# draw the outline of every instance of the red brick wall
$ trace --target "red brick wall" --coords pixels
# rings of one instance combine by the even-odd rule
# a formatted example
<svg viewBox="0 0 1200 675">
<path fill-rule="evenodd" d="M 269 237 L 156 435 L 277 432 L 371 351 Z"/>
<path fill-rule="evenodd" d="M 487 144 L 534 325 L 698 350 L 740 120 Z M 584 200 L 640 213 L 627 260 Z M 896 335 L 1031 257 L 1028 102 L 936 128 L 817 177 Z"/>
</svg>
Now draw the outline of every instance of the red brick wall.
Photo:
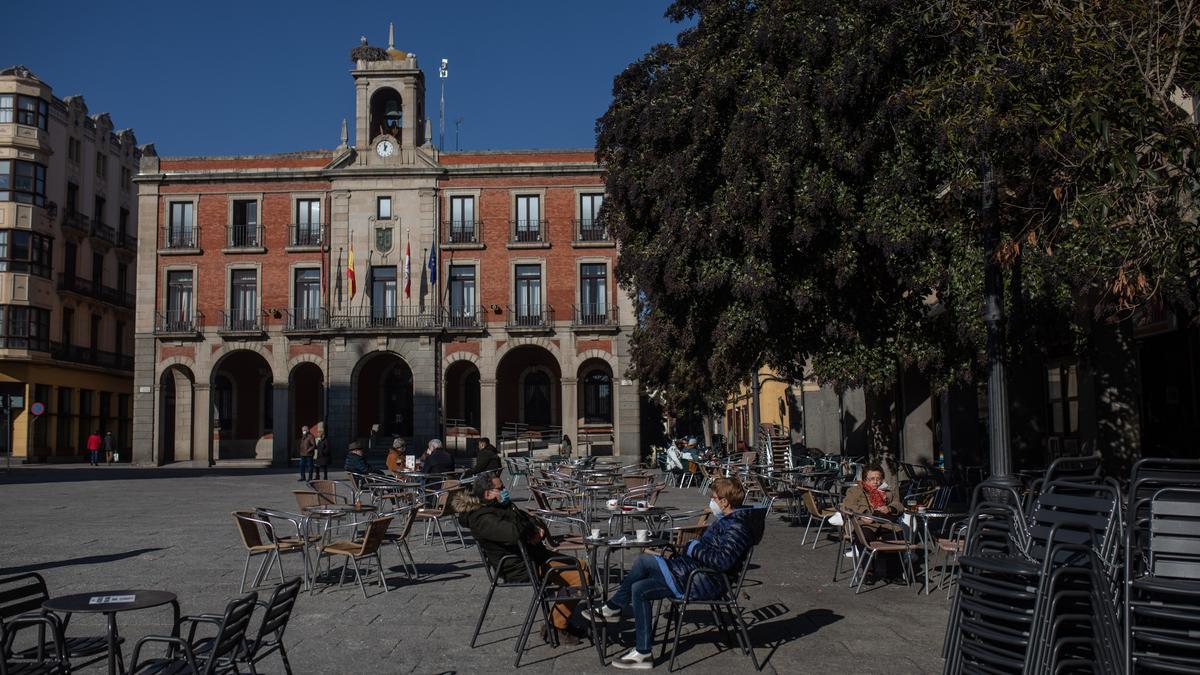
<svg viewBox="0 0 1200 675">
<path fill-rule="evenodd" d="M 555 320 L 570 320 L 572 307 L 578 300 L 579 259 L 584 258 L 605 258 L 615 263 L 616 248 L 573 248 L 575 221 L 578 217 L 577 188 L 587 186 L 603 192 L 603 178 L 598 174 L 584 176 L 476 178 L 447 180 L 442 183 L 443 189 L 476 189 L 480 191 L 477 216 L 483 223 L 480 235 L 485 248 L 481 250 L 447 250 L 442 253 L 442 271 L 439 278 L 444 284 L 448 278 L 448 266 L 458 260 L 479 259 L 478 289 L 480 304 L 486 307 L 496 304 L 503 308 L 510 303 L 513 283 L 511 261 L 518 259 L 545 259 L 543 298 L 555 309 Z M 542 217 L 549 221 L 547 231 L 550 248 L 508 249 L 511 233 L 509 221 L 515 216 L 512 191 L 524 187 L 543 190 Z M 608 286 L 610 304 L 615 306 L 616 290 L 610 267 Z M 488 312 L 488 322 L 503 323 L 506 317 Z M 442 214 L 450 214 L 448 198 L 443 200 Z"/>
<path fill-rule="evenodd" d="M 290 266 L 295 263 L 323 263 L 324 255 L 320 252 L 287 252 L 288 227 L 293 221 L 293 193 L 328 193 L 328 182 L 307 181 L 287 183 L 241 183 L 198 185 L 192 184 L 164 185 L 161 190 L 159 222 L 166 225 L 169 215 L 169 203 L 173 194 L 200 194 L 196 215 L 202 254 L 198 256 L 160 256 L 158 260 L 160 268 L 170 265 L 196 265 L 196 308 L 203 314 L 205 325 L 217 325 L 221 310 L 226 309 L 227 283 L 226 266 L 234 264 L 261 265 L 259 293 L 262 309 L 289 307 Z M 226 254 L 222 252 L 227 242 L 227 226 L 229 222 L 229 194 L 255 194 L 262 193 L 259 218 L 266 252 L 261 254 Z M 160 273 L 157 285 L 156 308 L 163 308 L 165 291 Z M 328 221 L 328 198 L 322 202 L 323 218 Z M 269 323 L 283 322 L 283 319 L 268 318 Z"/>
<path fill-rule="evenodd" d="M 219 159 L 215 158 L 170 159 L 166 158 L 160 160 L 160 169 L 164 171 L 210 171 L 238 169 L 323 168 L 332 158 L 332 154 L 315 156 L 271 157 L 243 157 Z"/>
<path fill-rule="evenodd" d="M 446 354 L 448 356 L 458 352 L 464 352 L 473 354 L 479 356 L 481 352 L 480 349 L 480 343 L 477 341 L 472 341 L 468 342 L 451 342 L 447 344 L 445 348 Z"/>
<path fill-rule="evenodd" d="M 557 151 L 550 150 L 539 152 L 485 153 L 444 153 L 439 156 L 440 163 L 449 166 L 472 165 L 500 165 L 566 163 L 590 163 L 595 161 L 596 157 L 594 152 L 589 150 L 571 151 Z"/>
</svg>

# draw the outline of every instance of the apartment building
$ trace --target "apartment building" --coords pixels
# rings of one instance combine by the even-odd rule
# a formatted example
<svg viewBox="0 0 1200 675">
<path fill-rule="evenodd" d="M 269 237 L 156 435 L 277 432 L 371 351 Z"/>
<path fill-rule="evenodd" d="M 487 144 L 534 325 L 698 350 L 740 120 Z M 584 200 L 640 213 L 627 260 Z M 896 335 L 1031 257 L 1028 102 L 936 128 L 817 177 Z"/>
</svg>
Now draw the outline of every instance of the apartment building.
<svg viewBox="0 0 1200 675">
<path fill-rule="evenodd" d="M 136 197 L 132 181 L 141 156 L 131 129 L 116 131 L 108 113 L 90 114 L 82 96 L 55 97 L 51 87 L 23 66 L 0 69 L 0 393 L 15 397 L 10 434 L 0 433 L 0 444 L 11 443 L 14 457 L 32 461 L 73 461 L 83 457 L 86 437 L 93 431 L 113 432 L 120 460 L 129 461 L 131 442 L 134 292 L 132 271 L 136 256 Z M 32 415 L 35 402 L 43 413 Z"/>
</svg>

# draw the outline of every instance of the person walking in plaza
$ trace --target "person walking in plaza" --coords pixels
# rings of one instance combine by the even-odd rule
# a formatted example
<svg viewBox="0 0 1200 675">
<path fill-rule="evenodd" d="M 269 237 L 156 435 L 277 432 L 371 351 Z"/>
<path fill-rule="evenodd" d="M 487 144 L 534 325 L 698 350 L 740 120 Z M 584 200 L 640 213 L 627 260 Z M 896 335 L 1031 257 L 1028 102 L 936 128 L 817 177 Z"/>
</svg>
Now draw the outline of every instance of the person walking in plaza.
<svg viewBox="0 0 1200 675">
<path fill-rule="evenodd" d="M 90 461 L 91 466 L 99 466 L 99 456 L 102 446 L 102 441 L 101 437 L 97 431 L 93 431 L 88 437 L 86 442 L 86 446 L 89 453 Z"/>
<path fill-rule="evenodd" d="M 470 470 L 469 475 L 477 475 L 485 473 L 493 473 L 499 476 L 502 466 L 499 454 L 497 450 L 491 443 L 489 438 L 482 436 L 479 440 L 479 449 L 475 463 Z"/>
<path fill-rule="evenodd" d="M 324 424 L 319 424 L 317 428 L 317 434 L 314 440 L 313 459 L 314 468 L 312 475 L 312 479 L 316 479 L 319 475 L 323 473 L 322 479 L 328 479 L 328 468 L 331 463 L 331 451 L 325 433 Z"/>
<path fill-rule="evenodd" d="M 611 663 L 618 669 L 653 669 L 652 644 L 654 623 L 653 602 L 668 597 L 682 598 L 689 572 L 702 567 L 729 574 L 738 569 L 753 546 L 762 539 L 765 525 L 761 509 L 742 508 L 746 490 L 736 478 L 719 478 L 712 483 L 709 510 L 717 520 L 708 526 L 699 538 L 689 543 L 684 551 L 669 558 L 646 553 L 639 557 L 614 594 L 594 610 L 586 609 L 581 613 L 587 618 L 602 621 L 618 620 L 622 611 L 632 611 L 635 623 L 635 647 Z M 698 600 L 715 599 L 721 592 L 721 585 L 709 576 L 701 574 L 693 579 L 691 598 Z"/>
<path fill-rule="evenodd" d="M 111 431 L 107 431 L 102 441 L 102 446 L 107 464 L 111 465 L 114 459 L 115 445 L 115 440 Z"/>
<path fill-rule="evenodd" d="M 299 442 L 299 464 L 300 476 L 299 481 L 302 482 L 315 479 L 313 459 L 313 456 L 316 445 L 316 440 L 311 434 L 308 426 L 302 426 L 301 435 Z"/>
</svg>

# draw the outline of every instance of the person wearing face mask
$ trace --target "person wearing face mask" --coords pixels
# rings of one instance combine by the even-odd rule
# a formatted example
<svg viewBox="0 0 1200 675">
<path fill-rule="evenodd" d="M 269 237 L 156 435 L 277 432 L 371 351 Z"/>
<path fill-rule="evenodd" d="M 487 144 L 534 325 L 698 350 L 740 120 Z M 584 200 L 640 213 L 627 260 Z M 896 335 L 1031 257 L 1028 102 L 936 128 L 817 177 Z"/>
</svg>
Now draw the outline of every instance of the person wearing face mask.
<svg viewBox="0 0 1200 675">
<path fill-rule="evenodd" d="M 599 621 L 619 620 L 622 610 L 634 615 L 636 643 L 633 649 L 611 663 L 618 669 L 653 669 L 652 646 L 654 622 L 653 602 L 668 597 L 682 598 L 689 573 L 698 568 L 709 568 L 729 575 L 737 572 L 752 547 L 761 541 L 765 527 L 765 508 L 742 508 L 746 490 L 736 478 L 721 478 L 713 482 L 708 506 L 716 520 L 709 525 L 701 536 L 687 545 L 686 549 L 668 558 L 651 554 L 642 554 L 627 574 L 616 592 L 594 611 L 585 609 L 581 614 Z M 700 574 L 693 579 L 691 599 L 704 600 L 718 598 L 724 588 L 720 581 L 710 575 Z"/>
<path fill-rule="evenodd" d="M 515 506 L 510 500 L 509 493 L 499 476 L 480 477 L 473 484 L 471 490 L 458 493 L 454 498 L 453 507 L 459 518 L 460 524 L 469 529 L 483 552 L 490 566 L 496 567 L 505 556 L 510 556 L 496 572 L 508 582 L 528 581 L 528 575 L 520 554 L 520 543 L 523 542 L 539 576 L 547 569 L 560 565 L 549 545 L 551 541 L 548 527 L 541 521 Z M 551 621 L 557 634 L 559 644 L 580 645 L 580 636 L 569 631 L 569 618 L 576 601 L 556 602 L 551 610 Z M 550 582 L 573 586 L 581 585 L 580 572 L 573 570 L 565 570 L 550 578 Z M 549 638 L 548 629 L 542 636 Z"/>
</svg>

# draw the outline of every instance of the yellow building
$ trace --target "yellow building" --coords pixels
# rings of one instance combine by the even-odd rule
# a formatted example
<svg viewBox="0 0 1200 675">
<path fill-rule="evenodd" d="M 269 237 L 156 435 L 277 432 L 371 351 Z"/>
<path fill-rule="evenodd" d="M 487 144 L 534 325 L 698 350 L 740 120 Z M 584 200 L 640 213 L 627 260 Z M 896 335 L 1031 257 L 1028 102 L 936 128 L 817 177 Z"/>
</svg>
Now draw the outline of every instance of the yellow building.
<svg viewBox="0 0 1200 675">
<path fill-rule="evenodd" d="M 787 435 L 790 429 L 800 428 L 800 420 L 794 419 L 796 414 L 792 381 L 781 377 L 772 367 L 764 366 L 756 373 L 759 386 L 758 407 L 756 415 L 752 384 L 749 379 L 741 384 L 736 394 L 730 397 L 725 406 L 726 440 L 729 448 L 738 448 L 741 441 L 750 446 L 754 437 L 752 430 L 756 423 L 760 425 L 771 425 L 783 435 Z"/>
<path fill-rule="evenodd" d="M 55 98 L 50 87 L 25 68 L 17 66 L 0 70 L 0 394 L 20 397 L 21 408 L 13 408 L 11 431 L 0 415 L 0 449 L 6 453 L 11 432 L 13 457 L 33 461 L 61 461 L 82 458 L 90 432 L 112 432 L 121 461 L 130 458 L 133 358 L 134 264 L 136 260 L 136 194 L 131 183 L 141 156 L 132 130 L 115 131 L 107 113 L 89 115 L 82 97 Z M 46 411 L 31 422 L 34 403 L 41 403 Z"/>
</svg>

